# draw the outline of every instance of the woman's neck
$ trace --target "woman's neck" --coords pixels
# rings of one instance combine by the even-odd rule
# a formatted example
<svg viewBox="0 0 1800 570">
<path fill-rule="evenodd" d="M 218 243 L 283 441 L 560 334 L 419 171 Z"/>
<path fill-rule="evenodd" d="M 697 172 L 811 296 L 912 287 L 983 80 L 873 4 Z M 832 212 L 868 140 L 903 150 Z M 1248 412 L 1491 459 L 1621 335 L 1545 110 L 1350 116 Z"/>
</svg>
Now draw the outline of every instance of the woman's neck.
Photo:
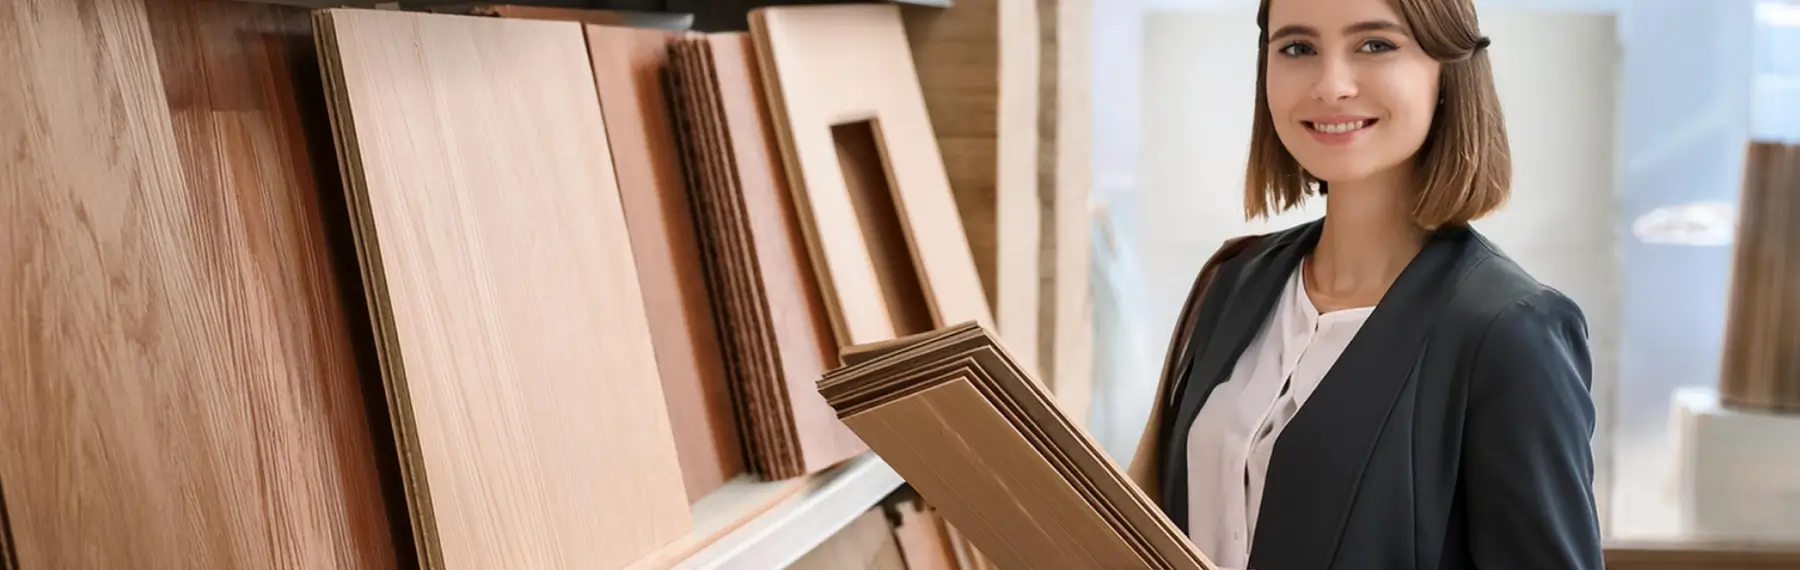
<svg viewBox="0 0 1800 570">
<path fill-rule="evenodd" d="M 1307 263 L 1306 286 L 1320 312 L 1375 305 L 1422 247 L 1428 232 L 1414 222 L 1413 211 L 1415 192 L 1402 168 L 1393 173 L 1364 180 L 1332 183 L 1327 196 L 1327 210 L 1322 234 Z"/>
</svg>

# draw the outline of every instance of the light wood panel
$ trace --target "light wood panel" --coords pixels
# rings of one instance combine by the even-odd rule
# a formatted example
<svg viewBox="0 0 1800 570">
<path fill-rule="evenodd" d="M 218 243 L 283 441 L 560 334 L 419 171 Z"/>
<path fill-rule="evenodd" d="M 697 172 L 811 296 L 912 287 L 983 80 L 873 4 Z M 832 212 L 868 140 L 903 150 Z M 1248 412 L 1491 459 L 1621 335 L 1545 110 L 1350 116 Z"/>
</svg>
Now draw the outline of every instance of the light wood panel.
<svg viewBox="0 0 1800 570">
<path fill-rule="evenodd" d="M 944 8 L 911 6 L 903 9 L 909 44 L 931 122 L 981 280 L 998 329 L 1012 351 L 1029 370 L 1039 371 L 1040 281 L 1039 136 L 1039 8 L 1037 0 L 963 0 Z"/>
<path fill-rule="evenodd" d="M 917 275 L 933 322 L 993 321 L 924 103 L 897 6 L 866 4 L 852 5 L 770 7 L 753 11 L 751 21 L 791 189 L 796 193 L 815 266 L 821 267 L 827 304 L 840 346 L 870 342 L 921 331 L 902 328 L 905 304 L 897 291 L 883 289 L 883 274 L 911 271 Z M 841 163 L 837 133 L 864 121 L 879 152 L 879 165 Z M 903 236 L 878 234 L 857 203 L 859 199 L 892 200 Z M 909 268 L 903 260 L 879 261 L 880 243 L 904 240 L 913 262 Z M 886 181 L 885 188 L 867 188 L 869 181 Z M 871 166 L 881 174 L 866 175 Z"/>
<path fill-rule="evenodd" d="M 6 238 L 0 268 L 0 482 L 11 539 L 2 566 L 30 568 L 390 568 L 396 565 L 359 383 L 350 300 L 342 297 L 330 257 L 316 168 L 329 171 L 329 147 L 315 155 L 316 96 L 305 12 L 217 1 L 57 0 L 4 3 L 0 20 L 0 137 L 9 149 L 0 160 L 0 209 Z"/>
<path fill-rule="evenodd" d="M 620 568 L 676 539 L 689 528 L 690 518 L 589 59 L 580 24 L 382 11 L 320 11 L 321 46 L 362 260 L 382 351 L 382 369 L 399 434 L 412 511 L 426 565 L 435 568 Z"/>
<path fill-rule="evenodd" d="M 1211 569 L 1211 564 L 1097 446 L 1058 409 L 1047 392 L 1018 366 L 985 328 L 970 322 L 900 339 L 851 347 L 844 352 L 845 367 L 827 374 L 819 388 L 840 416 L 990 559 L 1005 567 L 1053 567 Z"/>
<path fill-rule="evenodd" d="M 1734 261 L 1732 287 L 1719 396 L 1726 406 L 1745 410 L 1786 413 L 1800 412 L 1800 146 L 1768 142 L 1751 143 L 1747 156 Z"/>
<path fill-rule="evenodd" d="M 662 383 L 689 501 L 697 501 L 743 471 L 744 457 L 711 298 L 708 291 L 699 242 L 661 74 L 668 63 L 667 54 L 676 35 L 670 32 L 590 25 L 586 27 L 587 43 L 637 268 Z"/>
<path fill-rule="evenodd" d="M 1039 8 L 1040 36 L 1038 187 L 1041 229 L 1039 346 L 1044 377 L 1061 405 L 1079 425 L 1086 425 L 1093 400 L 1094 342 L 1090 195 L 1094 177 L 1092 167 L 1091 38 L 1093 5 L 1091 0 L 1036 0 Z"/>
</svg>

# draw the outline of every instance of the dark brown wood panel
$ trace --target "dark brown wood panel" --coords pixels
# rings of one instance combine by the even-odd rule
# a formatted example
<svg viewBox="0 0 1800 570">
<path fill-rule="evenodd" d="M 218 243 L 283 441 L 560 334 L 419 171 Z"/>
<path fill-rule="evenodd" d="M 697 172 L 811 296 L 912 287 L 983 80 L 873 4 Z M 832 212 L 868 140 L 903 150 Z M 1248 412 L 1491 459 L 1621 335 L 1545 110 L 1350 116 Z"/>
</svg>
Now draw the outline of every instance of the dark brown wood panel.
<svg viewBox="0 0 1800 570">
<path fill-rule="evenodd" d="M 1721 381 L 1721 399 L 1726 406 L 1750 411 L 1800 412 L 1800 348 L 1794 345 L 1800 337 L 1800 146 L 1758 141 L 1750 146 L 1745 167 L 1745 181 L 1740 200 L 1740 213 Z"/>
</svg>

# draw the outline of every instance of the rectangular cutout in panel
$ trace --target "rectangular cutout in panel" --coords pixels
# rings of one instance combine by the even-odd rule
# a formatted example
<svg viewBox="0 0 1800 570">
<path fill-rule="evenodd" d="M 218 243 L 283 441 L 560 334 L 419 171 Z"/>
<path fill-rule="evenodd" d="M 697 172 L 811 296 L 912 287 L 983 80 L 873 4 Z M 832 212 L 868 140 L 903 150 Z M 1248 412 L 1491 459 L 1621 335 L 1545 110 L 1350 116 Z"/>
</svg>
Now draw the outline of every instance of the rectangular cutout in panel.
<svg viewBox="0 0 1800 570">
<path fill-rule="evenodd" d="M 934 328 L 932 306 L 925 294 L 902 211 L 896 201 L 885 158 L 877 138 L 879 128 L 872 119 L 831 126 L 831 133 L 852 206 L 872 263 L 880 293 L 897 337 L 926 332 Z"/>
</svg>

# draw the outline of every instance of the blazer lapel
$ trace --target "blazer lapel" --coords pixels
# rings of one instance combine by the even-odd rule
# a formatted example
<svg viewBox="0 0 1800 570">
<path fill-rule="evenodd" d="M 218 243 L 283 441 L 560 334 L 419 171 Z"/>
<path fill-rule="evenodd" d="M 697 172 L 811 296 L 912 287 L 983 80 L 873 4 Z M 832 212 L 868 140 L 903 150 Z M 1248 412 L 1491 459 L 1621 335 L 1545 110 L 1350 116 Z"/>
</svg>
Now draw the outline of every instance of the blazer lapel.
<svg viewBox="0 0 1800 570">
<path fill-rule="evenodd" d="M 1430 334 L 1433 316 L 1453 292 L 1467 229 L 1452 229 L 1436 232 L 1390 288 L 1354 338 L 1276 442 L 1263 493 L 1250 565 L 1259 568 L 1327 568 L 1334 556 L 1372 452 L 1418 362 Z"/>
<path fill-rule="evenodd" d="M 1260 330 L 1274 307 L 1285 282 L 1317 241 L 1322 223 L 1315 221 L 1267 240 L 1269 245 L 1256 248 L 1240 268 L 1229 276 L 1221 271 L 1219 286 L 1226 287 L 1227 295 L 1220 295 L 1203 304 L 1196 319 L 1199 324 L 1216 323 L 1209 330 L 1190 335 L 1185 353 L 1191 356 L 1184 369 L 1175 372 L 1182 382 L 1170 393 L 1176 404 L 1164 424 L 1162 477 L 1160 483 L 1163 510 L 1184 533 L 1188 532 L 1187 453 L 1190 426 L 1213 389 L 1228 378 L 1234 364 Z"/>
</svg>

